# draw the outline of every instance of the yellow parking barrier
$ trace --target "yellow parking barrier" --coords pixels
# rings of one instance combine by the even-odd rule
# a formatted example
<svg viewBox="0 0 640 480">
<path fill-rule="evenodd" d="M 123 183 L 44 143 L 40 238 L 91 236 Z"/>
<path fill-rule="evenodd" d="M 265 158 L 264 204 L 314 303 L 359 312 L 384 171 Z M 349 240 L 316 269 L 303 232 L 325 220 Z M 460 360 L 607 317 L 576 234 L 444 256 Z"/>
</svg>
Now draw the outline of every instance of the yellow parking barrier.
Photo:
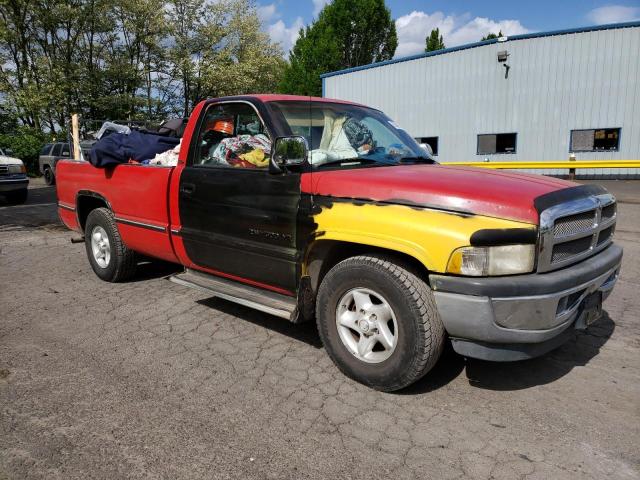
<svg viewBox="0 0 640 480">
<path fill-rule="evenodd" d="M 586 161 L 581 161 L 517 161 L 507 162 L 503 161 L 489 162 L 482 161 L 472 162 L 442 162 L 443 165 L 470 166 L 493 169 L 579 169 L 584 168 L 588 169 L 593 168 L 640 168 L 640 160 L 598 160 Z"/>
</svg>

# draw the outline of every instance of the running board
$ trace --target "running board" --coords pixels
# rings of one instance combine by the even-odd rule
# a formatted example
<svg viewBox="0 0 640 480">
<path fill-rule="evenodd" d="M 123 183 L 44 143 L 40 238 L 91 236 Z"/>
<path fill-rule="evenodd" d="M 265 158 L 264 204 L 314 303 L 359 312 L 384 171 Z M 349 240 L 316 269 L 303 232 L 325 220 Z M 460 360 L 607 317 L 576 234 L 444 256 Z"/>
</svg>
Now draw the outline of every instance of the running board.
<svg viewBox="0 0 640 480">
<path fill-rule="evenodd" d="M 186 269 L 184 273 L 173 275 L 168 279 L 175 283 L 211 293 L 217 297 L 295 322 L 297 311 L 297 302 L 295 298 L 257 288 L 190 269 Z"/>
</svg>

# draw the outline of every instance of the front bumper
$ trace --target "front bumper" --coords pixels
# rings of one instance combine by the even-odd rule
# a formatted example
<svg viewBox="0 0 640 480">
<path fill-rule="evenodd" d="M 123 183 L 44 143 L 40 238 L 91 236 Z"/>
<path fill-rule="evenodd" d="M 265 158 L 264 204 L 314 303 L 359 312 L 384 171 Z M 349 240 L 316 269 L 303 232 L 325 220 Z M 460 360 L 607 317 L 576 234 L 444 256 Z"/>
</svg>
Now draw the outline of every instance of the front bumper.
<svg viewBox="0 0 640 480">
<path fill-rule="evenodd" d="M 458 277 L 442 275 L 430 275 L 430 281 L 441 318 L 457 352 L 470 357 L 498 361 L 509 361 L 527 359 L 546 353 L 570 338 L 575 328 L 586 328 L 588 312 L 584 309 L 588 298 L 596 292 L 601 292 L 603 301 L 610 294 L 618 278 L 622 256 L 622 248 L 613 244 L 602 252 L 573 266 L 549 273 L 487 278 Z"/>
<path fill-rule="evenodd" d="M 29 182 L 28 178 L 25 176 L 24 178 L 12 179 L 0 179 L 0 193 L 7 193 L 27 189 Z"/>
</svg>

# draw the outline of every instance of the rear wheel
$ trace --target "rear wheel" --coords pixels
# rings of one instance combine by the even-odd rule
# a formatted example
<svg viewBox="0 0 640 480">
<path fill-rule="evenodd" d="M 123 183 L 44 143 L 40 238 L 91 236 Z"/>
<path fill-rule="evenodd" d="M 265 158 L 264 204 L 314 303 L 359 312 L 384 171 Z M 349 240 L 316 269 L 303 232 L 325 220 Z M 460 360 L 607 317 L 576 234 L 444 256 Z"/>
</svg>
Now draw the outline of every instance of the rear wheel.
<svg viewBox="0 0 640 480">
<path fill-rule="evenodd" d="M 443 349 L 445 334 L 444 328 L 428 285 L 410 270 L 389 257 L 381 256 L 358 256 L 343 261 L 330 270 L 322 282 L 318 293 L 317 306 L 317 319 L 319 332 L 327 352 L 338 367 L 348 376 L 359 382 L 382 391 L 394 391 L 410 385 L 425 375 L 435 364 Z"/>
<path fill-rule="evenodd" d="M 28 197 L 28 191 L 25 187 L 25 189 L 13 192 L 7 194 L 7 201 L 12 204 L 21 204 L 25 203 Z"/>
<path fill-rule="evenodd" d="M 98 208 L 89 213 L 85 227 L 85 246 L 90 263 L 97 276 L 108 282 L 119 282 L 127 280 L 135 274 L 136 266 L 136 257 L 135 252 L 127 248 L 122 241 L 116 225 L 114 217 L 111 211 L 105 208 Z"/>
<path fill-rule="evenodd" d="M 46 184 L 50 186 L 54 185 L 55 183 L 55 176 L 52 170 L 48 165 L 44 170 L 44 179 Z"/>
</svg>

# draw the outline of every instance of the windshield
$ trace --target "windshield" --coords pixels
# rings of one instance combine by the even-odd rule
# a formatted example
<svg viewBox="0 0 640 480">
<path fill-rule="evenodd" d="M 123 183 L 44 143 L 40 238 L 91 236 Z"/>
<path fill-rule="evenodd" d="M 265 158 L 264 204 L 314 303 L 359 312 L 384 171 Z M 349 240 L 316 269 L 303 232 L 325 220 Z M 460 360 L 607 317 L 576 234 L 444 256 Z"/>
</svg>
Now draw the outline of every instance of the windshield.
<svg viewBox="0 0 640 480">
<path fill-rule="evenodd" d="M 305 137 L 310 148 L 309 161 L 315 170 L 333 166 L 338 168 L 379 165 L 393 165 L 419 162 L 434 163 L 427 153 L 408 134 L 380 111 L 362 106 L 334 103 L 295 101 L 282 101 L 269 104 L 290 130 L 292 135 L 299 135 Z"/>
</svg>

